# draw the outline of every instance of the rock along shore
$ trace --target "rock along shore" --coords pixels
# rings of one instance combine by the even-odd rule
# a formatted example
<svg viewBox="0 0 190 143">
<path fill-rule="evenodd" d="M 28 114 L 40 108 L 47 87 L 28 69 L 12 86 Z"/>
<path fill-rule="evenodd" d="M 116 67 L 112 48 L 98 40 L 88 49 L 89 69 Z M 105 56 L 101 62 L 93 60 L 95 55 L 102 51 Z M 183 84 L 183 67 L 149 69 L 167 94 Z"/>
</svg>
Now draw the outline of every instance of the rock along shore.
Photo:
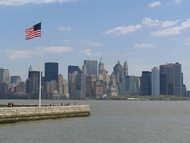
<svg viewBox="0 0 190 143">
<path fill-rule="evenodd" d="M 64 118 L 77 117 L 81 117 L 90 116 L 90 106 L 88 105 L 72 105 L 68 106 L 51 106 L 33 107 L 12 107 L 0 108 L 0 124 L 9 123 L 14 123 L 22 121 L 31 121 L 36 120 L 51 119 Z"/>
</svg>

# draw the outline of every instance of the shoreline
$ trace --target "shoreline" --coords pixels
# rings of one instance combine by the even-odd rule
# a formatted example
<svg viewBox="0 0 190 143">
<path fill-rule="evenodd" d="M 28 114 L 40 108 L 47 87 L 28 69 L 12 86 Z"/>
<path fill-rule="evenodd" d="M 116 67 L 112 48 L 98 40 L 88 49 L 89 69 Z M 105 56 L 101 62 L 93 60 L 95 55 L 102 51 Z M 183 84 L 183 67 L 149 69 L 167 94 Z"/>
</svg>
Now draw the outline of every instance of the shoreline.
<svg viewBox="0 0 190 143">
<path fill-rule="evenodd" d="M 90 106 L 88 105 L 71 105 L 69 106 L 51 106 L 33 107 L 8 107 L 0 108 L 0 124 L 13 123 L 24 121 L 32 121 L 36 120 L 53 119 L 64 118 L 81 117 L 85 117 L 90 116 Z"/>
</svg>

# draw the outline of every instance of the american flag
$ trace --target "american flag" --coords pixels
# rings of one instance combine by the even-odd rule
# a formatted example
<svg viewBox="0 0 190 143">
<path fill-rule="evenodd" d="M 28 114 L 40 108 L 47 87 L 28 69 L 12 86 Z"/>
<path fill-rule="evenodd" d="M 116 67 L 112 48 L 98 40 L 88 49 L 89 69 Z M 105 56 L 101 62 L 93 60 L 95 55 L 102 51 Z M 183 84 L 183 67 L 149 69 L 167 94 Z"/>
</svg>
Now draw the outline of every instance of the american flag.
<svg viewBox="0 0 190 143">
<path fill-rule="evenodd" d="M 32 27 L 31 27 L 27 29 L 26 29 L 25 33 L 26 31 L 26 36 L 25 40 L 29 40 L 36 37 L 41 37 L 41 22 L 37 24 Z"/>
</svg>

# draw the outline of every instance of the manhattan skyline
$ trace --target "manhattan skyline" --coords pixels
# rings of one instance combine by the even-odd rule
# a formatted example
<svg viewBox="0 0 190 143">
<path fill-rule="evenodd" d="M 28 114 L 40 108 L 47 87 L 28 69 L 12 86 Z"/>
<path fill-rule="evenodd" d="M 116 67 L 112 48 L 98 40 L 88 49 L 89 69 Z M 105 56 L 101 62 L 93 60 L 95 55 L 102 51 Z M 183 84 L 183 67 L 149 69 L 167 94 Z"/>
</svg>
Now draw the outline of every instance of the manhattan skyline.
<svg viewBox="0 0 190 143">
<path fill-rule="evenodd" d="M 0 44 L 1 62 L 0 67 L 5 67 L 9 69 L 10 75 L 19 75 L 24 82 L 27 78 L 28 71 L 30 64 L 34 70 L 38 72 L 39 68 L 40 38 L 36 38 L 28 41 L 25 40 L 25 30 L 30 27 L 36 24 L 42 20 L 42 37 L 43 59 L 43 67 L 45 62 L 59 62 L 59 73 L 63 75 L 66 80 L 67 78 L 68 65 L 75 65 L 81 67 L 84 60 L 95 60 L 100 61 L 101 57 L 107 71 L 110 75 L 114 66 L 118 60 L 122 63 L 128 61 L 129 75 L 141 76 L 142 71 L 150 71 L 154 67 L 159 67 L 161 64 L 178 62 L 182 64 L 182 71 L 184 75 L 184 82 L 189 90 L 190 86 L 190 70 L 189 65 L 190 61 L 189 57 L 190 47 L 190 17 L 187 13 L 190 11 L 188 7 L 190 1 L 186 0 L 163 0 L 157 1 L 152 0 L 142 1 L 136 0 L 132 1 L 128 0 L 122 0 L 118 1 L 114 0 L 98 0 L 94 1 L 84 0 L 39 0 L 38 2 L 26 0 L 0 0 L 0 7 L 1 22 L 0 33 Z M 44 66 L 43 69 L 43 75 L 44 73 Z"/>
</svg>

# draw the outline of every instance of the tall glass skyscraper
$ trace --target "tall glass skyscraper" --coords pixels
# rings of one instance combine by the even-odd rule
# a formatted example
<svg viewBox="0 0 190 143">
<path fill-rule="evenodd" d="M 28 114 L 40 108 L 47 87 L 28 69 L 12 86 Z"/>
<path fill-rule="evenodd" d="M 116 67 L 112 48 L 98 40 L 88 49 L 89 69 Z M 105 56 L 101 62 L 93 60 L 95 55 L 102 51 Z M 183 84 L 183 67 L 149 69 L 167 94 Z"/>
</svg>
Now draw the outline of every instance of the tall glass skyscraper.
<svg viewBox="0 0 190 143">
<path fill-rule="evenodd" d="M 58 72 L 58 63 L 50 62 L 46 63 L 45 64 L 45 82 L 48 82 L 52 80 L 56 80 L 57 82 Z"/>
<path fill-rule="evenodd" d="M 164 94 L 171 95 L 175 95 L 180 96 L 184 95 L 185 86 L 183 83 L 183 74 L 181 68 L 181 63 L 180 65 L 177 61 L 177 63 L 173 64 L 175 63 L 164 64 L 166 65 L 160 65 L 160 73 L 163 77 L 165 74 L 165 80 L 160 80 L 160 86 L 165 85 L 165 89 L 166 89 Z"/>
<path fill-rule="evenodd" d="M 147 95 L 151 95 L 151 72 L 149 71 L 142 71 L 141 82 L 141 93 L 143 96 Z"/>
</svg>

